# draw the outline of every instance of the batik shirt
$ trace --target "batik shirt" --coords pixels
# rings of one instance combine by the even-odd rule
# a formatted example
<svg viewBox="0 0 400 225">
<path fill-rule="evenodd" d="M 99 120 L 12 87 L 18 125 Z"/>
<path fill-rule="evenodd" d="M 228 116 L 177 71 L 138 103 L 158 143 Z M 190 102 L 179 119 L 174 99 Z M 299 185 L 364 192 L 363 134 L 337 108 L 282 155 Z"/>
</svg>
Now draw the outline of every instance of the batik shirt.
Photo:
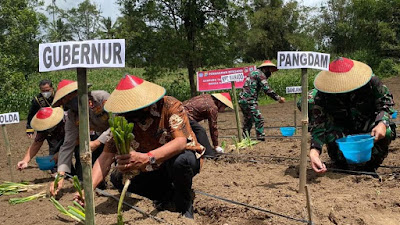
<svg viewBox="0 0 400 225">
<path fill-rule="evenodd" d="M 145 153 L 158 148 L 178 137 L 185 137 L 187 140 L 186 149 L 191 150 L 196 152 L 196 157 L 199 159 L 204 152 L 204 147 L 199 144 L 190 126 L 189 120 L 181 102 L 174 98 L 169 96 L 164 96 L 162 99 L 150 106 L 150 114 L 147 118 L 144 123 L 139 122 L 134 124 L 133 133 L 135 137 L 131 145 L 132 148 L 139 152 Z M 112 137 L 107 143 L 104 151 L 108 152 L 117 153 L 115 143 Z"/>
<path fill-rule="evenodd" d="M 255 70 L 257 71 L 254 71 L 247 77 L 242 90 L 239 95 L 241 102 L 241 103 L 245 103 L 252 104 L 257 103 L 258 99 L 258 94 L 261 89 L 265 92 L 264 93 L 272 98 L 277 101 L 280 99 L 280 96 L 273 91 L 270 87 L 268 83 L 266 75 L 261 71 L 259 70 Z"/>
<path fill-rule="evenodd" d="M 207 119 L 208 121 L 211 138 L 214 146 L 218 146 L 218 128 L 217 124 L 218 112 L 218 107 L 215 102 L 213 97 L 209 94 L 202 94 L 184 102 L 183 103 L 185 109 L 187 113 L 190 120 L 194 120 L 198 122 Z"/>
<path fill-rule="evenodd" d="M 369 133 L 379 122 L 384 121 L 390 122 L 394 104 L 393 97 L 388 88 L 380 82 L 378 77 L 373 76 L 369 82 L 362 87 L 348 93 L 332 94 L 325 93 L 318 91 L 315 96 L 315 104 L 312 108 L 312 118 L 310 118 L 311 136 L 312 134 L 311 147 L 321 151 L 323 144 L 334 141 L 343 134 L 347 135 L 352 134 Z"/>
</svg>

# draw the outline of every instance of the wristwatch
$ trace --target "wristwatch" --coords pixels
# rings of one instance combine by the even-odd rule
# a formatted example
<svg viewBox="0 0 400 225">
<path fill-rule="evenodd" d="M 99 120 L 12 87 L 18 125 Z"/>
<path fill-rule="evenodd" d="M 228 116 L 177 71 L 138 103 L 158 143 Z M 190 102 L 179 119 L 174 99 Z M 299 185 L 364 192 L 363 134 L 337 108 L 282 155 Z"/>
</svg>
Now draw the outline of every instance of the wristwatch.
<svg viewBox="0 0 400 225">
<path fill-rule="evenodd" d="M 157 165 L 156 160 L 156 158 L 154 156 L 151 152 L 148 152 L 147 154 L 149 158 L 149 164 L 145 167 L 146 171 L 153 171 L 154 169 L 154 167 L 152 167 Z"/>
</svg>

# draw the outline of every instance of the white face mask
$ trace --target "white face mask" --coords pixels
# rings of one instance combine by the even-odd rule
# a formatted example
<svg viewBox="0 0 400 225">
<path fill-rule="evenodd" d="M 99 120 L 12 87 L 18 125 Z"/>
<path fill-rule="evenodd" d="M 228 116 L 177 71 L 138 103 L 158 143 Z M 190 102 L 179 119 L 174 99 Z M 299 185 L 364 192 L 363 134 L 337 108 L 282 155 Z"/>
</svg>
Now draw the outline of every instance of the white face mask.
<svg viewBox="0 0 400 225">
<path fill-rule="evenodd" d="M 47 91 L 49 92 L 41 92 L 42 96 L 46 98 L 47 99 L 51 97 L 52 93 L 53 92 Z"/>
</svg>

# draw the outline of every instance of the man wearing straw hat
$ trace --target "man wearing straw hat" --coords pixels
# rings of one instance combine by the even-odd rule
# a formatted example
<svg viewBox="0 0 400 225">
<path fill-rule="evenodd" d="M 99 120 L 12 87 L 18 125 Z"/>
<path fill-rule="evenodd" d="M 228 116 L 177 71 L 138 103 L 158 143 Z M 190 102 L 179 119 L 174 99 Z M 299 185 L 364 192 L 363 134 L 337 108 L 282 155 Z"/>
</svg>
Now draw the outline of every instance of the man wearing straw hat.
<svg viewBox="0 0 400 225">
<path fill-rule="evenodd" d="M 394 112 L 393 107 L 394 106 L 393 97 L 386 86 L 381 83 L 378 77 L 374 76 L 371 68 L 367 65 L 361 62 L 341 57 L 329 64 L 329 71 L 323 71 L 318 74 L 314 81 L 314 86 L 318 90 L 315 94 L 313 107 L 310 120 L 311 136 L 312 134 L 310 155 L 311 165 L 314 171 L 321 173 L 327 171 L 326 167 L 319 157 L 322 151 L 322 146 L 326 143 L 329 156 L 338 166 L 346 168 L 348 166 L 346 160 L 335 141 L 340 138 L 353 134 L 359 134 L 368 133 L 375 137 L 375 143 L 372 149 L 372 155 L 370 161 L 356 167 L 369 171 L 374 171 L 381 164 L 388 153 L 388 148 L 391 140 L 395 138 L 395 124 L 391 125 L 391 114 Z"/>
<path fill-rule="evenodd" d="M 68 110 L 68 114 L 65 125 L 65 136 L 63 144 L 60 148 L 58 162 L 58 172 L 62 175 L 71 172 L 71 168 L 72 156 L 75 150 L 76 166 L 78 176 L 81 180 L 81 169 L 80 164 L 79 151 L 75 149 L 79 140 L 79 121 L 77 88 L 77 82 L 70 80 L 63 80 L 59 82 L 56 94 L 53 101 L 53 106 L 63 106 L 64 110 Z M 88 93 L 89 105 L 89 125 L 91 132 L 91 136 L 90 147 L 92 151 L 92 162 L 94 162 L 101 153 L 110 133 L 108 121 L 108 113 L 104 111 L 103 107 L 105 103 L 110 95 L 105 91 L 100 90 L 96 91 L 92 91 Z M 63 179 L 61 179 L 58 184 L 58 189 L 54 191 L 54 185 L 50 185 L 50 190 L 51 194 L 56 195 L 63 185 Z"/>
<path fill-rule="evenodd" d="M 118 163 L 117 168 L 111 175 L 111 181 L 117 189 L 122 190 L 123 186 L 122 173 L 139 170 L 140 174 L 134 177 L 128 191 L 147 197 L 159 203 L 160 208 L 170 202 L 175 203 L 175 209 L 186 217 L 193 218 L 192 178 L 200 171 L 200 159 L 204 153 L 204 147 L 199 144 L 190 126 L 188 117 L 181 102 L 171 96 L 165 96 L 165 89 L 157 84 L 151 83 L 132 75 L 125 75 L 112 93 L 104 107 L 106 111 L 118 114 L 126 118 L 128 122 L 134 122 L 133 132 L 135 139 L 131 144 L 133 151 L 125 155 L 116 155 L 117 151 L 113 138 L 108 141 L 103 152 L 93 166 L 93 187 L 95 188 L 99 183 L 107 175 L 114 160 Z"/>
<path fill-rule="evenodd" d="M 40 109 L 33 117 L 30 125 L 33 129 L 37 131 L 37 134 L 34 141 L 27 151 L 23 159 L 17 163 L 17 169 L 21 170 L 25 169 L 28 165 L 29 161 L 37 154 L 47 137 L 51 135 L 53 139 L 58 141 L 53 153 L 57 153 L 64 140 L 64 120 L 63 122 L 64 114 L 64 110 L 59 107 L 53 108 L 49 107 L 45 107 Z"/>
<path fill-rule="evenodd" d="M 182 103 L 188 115 L 192 129 L 194 132 L 200 144 L 206 148 L 205 155 L 214 156 L 216 152 L 223 152 L 224 150 L 219 146 L 218 141 L 218 127 L 217 122 L 218 116 L 218 112 L 223 112 L 227 106 L 233 110 L 233 107 L 230 94 L 226 92 L 225 93 L 203 94 L 192 98 Z M 214 148 L 212 148 L 210 144 L 205 130 L 198 122 L 208 119 L 208 123 L 211 137 Z"/>
<path fill-rule="evenodd" d="M 285 103 L 285 98 L 280 96 L 273 91 L 270 87 L 267 80 L 272 74 L 274 72 L 278 70 L 276 66 L 269 60 L 265 60 L 259 67 L 258 65 L 258 70 L 254 71 L 247 77 L 242 90 L 239 95 L 239 104 L 242 111 L 244 117 L 243 126 L 243 136 L 249 135 L 252 127 L 253 123 L 255 124 L 256 134 L 258 140 L 265 141 L 264 124 L 264 119 L 261 113 L 258 108 L 258 95 L 261 89 L 265 92 L 264 93 L 280 103 Z"/>
</svg>

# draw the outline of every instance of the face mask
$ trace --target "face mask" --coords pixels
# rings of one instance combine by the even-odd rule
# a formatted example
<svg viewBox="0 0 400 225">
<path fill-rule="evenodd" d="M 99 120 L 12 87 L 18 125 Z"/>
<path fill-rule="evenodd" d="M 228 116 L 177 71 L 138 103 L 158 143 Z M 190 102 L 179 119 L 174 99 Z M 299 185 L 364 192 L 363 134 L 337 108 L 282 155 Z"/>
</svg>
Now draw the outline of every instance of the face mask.
<svg viewBox="0 0 400 225">
<path fill-rule="evenodd" d="M 70 109 L 75 112 L 78 112 L 78 97 L 76 96 L 67 103 L 64 106 L 64 110 L 66 111 Z"/>
<path fill-rule="evenodd" d="M 137 123 L 140 122 L 144 122 L 146 119 L 150 114 L 149 114 L 148 110 L 141 109 L 141 110 L 125 113 L 121 116 L 124 116 L 127 120 L 129 122 L 133 122 Z"/>
<path fill-rule="evenodd" d="M 51 97 L 52 93 L 53 92 L 47 91 L 49 92 L 41 92 L 42 96 L 46 98 L 47 99 Z"/>
<path fill-rule="evenodd" d="M 269 78 L 270 77 L 272 73 L 270 71 L 266 71 L 265 74 L 266 78 Z"/>
</svg>

